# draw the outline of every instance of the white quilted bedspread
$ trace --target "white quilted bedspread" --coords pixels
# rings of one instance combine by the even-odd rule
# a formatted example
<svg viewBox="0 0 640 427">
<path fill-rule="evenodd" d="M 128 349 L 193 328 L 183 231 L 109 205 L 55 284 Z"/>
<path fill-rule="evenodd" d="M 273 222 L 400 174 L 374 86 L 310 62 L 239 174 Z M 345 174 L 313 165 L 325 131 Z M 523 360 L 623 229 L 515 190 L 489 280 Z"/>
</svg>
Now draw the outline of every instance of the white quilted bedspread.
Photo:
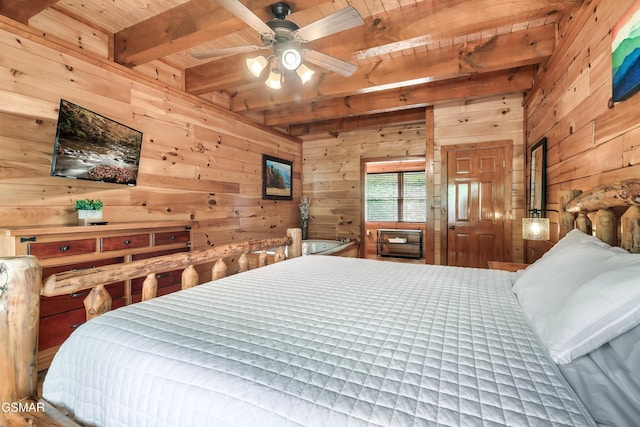
<svg viewBox="0 0 640 427">
<path fill-rule="evenodd" d="M 119 309 L 88 322 L 72 334 L 55 357 L 44 384 L 44 399 L 70 410 L 83 424 L 103 426 L 372 426 L 593 425 L 590 418 L 559 373 L 525 319 L 511 289 L 510 272 L 407 264 L 325 256 L 306 256 L 262 268 L 143 303 Z"/>
</svg>

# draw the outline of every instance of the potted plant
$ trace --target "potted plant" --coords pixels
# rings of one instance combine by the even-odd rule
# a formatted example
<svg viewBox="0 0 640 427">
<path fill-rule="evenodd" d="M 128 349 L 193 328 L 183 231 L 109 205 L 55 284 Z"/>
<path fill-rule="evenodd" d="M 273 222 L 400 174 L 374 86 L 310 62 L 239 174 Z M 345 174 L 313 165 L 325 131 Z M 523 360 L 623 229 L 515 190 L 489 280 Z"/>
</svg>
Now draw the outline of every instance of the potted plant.
<svg viewBox="0 0 640 427">
<path fill-rule="evenodd" d="M 84 199 L 82 200 L 75 200 L 75 208 L 78 213 L 78 221 L 79 225 L 90 225 L 90 223 L 100 221 L 102 218 L 102 214 L 103 202 L 99 200 Z"/>
</svg>

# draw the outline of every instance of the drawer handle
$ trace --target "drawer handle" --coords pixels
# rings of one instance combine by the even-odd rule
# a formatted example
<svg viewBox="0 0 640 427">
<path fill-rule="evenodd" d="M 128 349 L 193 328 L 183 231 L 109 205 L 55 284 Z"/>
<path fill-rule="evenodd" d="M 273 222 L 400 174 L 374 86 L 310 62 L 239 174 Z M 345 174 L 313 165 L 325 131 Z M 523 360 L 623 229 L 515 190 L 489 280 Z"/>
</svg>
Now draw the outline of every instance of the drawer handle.
<svg viewBox="0 0 640 427">
<path fill-rule="evenodd" d="M 82 325 L 85 322 L 79 322 L 81 323 L 69 324 L 69 328 L 71 329 L 75 329 Z"/>
<path fill-rule="evenodd" d="M 80 268 L 73 268 L 68 271 L 74 272 L 77 271 L 87 270 L 95 268 L 95 266 L 93 265 L 89 266 Z"/>
<path fill-rule="evenodd" d="M 126 245 L 128 245 L 132 242 L 129 240 L 124 240 L 123 244 Z"/>
<path fill-rule="evenodd" d="M 162 273 L 156 274 L 156 279 L 161 279 L 159 278 L 171 276 L 171 272 L 165 272 L 167 273 Z"/>
<path fill-rule="evenodd" d="M 61 252 L 66 252 L 70 250 L 71 249 L 69 245 L 64 245 L 59 248 Z"/>
<path fill-rule="evenodd" d="M 170 237 L 170 241 L 171 239 L 172 241 L 176 239 L 176 236 L 175 235 L 171 235 Z"/>
<path fill-rule="evenodd" d="M 91 292 L 87 290 L 85 291 L 75 292 L 70 294 L 69 296 L 72 298 L 76 298 L 85 296 L 89 294 Z"/>
</svg>

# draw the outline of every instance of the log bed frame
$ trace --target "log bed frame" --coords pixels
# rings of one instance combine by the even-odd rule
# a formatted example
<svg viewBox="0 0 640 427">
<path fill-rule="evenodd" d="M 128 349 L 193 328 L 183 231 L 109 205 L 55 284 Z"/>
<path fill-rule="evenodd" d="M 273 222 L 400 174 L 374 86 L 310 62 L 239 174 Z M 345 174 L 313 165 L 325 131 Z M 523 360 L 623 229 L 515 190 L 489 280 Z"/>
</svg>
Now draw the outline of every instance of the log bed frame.
<svg viewBox="0 0 640 427">
<path fill-rule="evenodd" d="M 217 260 L 212 271 L 213 280 L 225 276 L 226 267 L 222 259 L 229 256 L 240 255 L 238 262 L 240 272 L 246 270 L 248 266 L 245 254 L 262 251 L 258 265 L 266 264 L 266 248 L 279 247 L 275 257 L 276 261 L 284 259 L 283 246 L 288 246 L 289 257 L 301 256 L 301 229 L 287 229 L 287 237 L 247 242 L 141 260 L 121 265 L 115 265 L 53 275 L 42 281 L 41 268 L 36 258 L 31 256 L 0 258 L 0 379 L 0 404 L 5 405 L 0 412 L 0 427 L 17 425 L 78 426 L 71 419 L 43 400 L 37 398 L 37 342 L 40 295 L 53 296 L 93 288 L 85 301 L 87 317 L 92 318 L 109 310 L 111 301 L 103 285 L 126 279 L 146 276 L 143 286 L 143 299 L 154 298 L 156 285 L 155 274 L 176 269 L 184 269 L 182 283 L 183 289 L 198 285 L 198 274 L 193 266 Z M 640 254 L 640 178 L 594 189 L 588 192 L 564 191 L 560 192 L 559 237 L 563 237 L 574 227 L 591 234 L 592 223 L 597 237 L 608 243 L 621 246 L 631 252 Z M 620 220 L 620 237 L 619 239 L 616 214 L 620 207 L 628 207 Z"/>
<path fill-rule="evenodd" d="M 56 296 L 91 289 L 84 302 L 88 320 L 111 310 L 111 298 L 104 285 L 124 280 L 143 277 L 142 301 L 156 297 L 157 284 L 156 274 L 182 268 L 182 290 L 199 285 L 199 276 L 194 266 L 215 261 L 212 270 L 212 281 L 226 276 L 225 258 L 238 255 L 238 272 L 248 271 L 249 265 L 247 254 L 258 253 L 258 268 L 267 264 L 267 249 L 275 248 L 274 263 L 286 259 L 283 246 L 287 246 L 289 258 L 302 256 L 302 233 L 300 228 L 287 229 L 287 236 L 225 245 L 213 248 L 184 252 L 141 260 L 52 275 L 42 280 L 42 270 L 37 258 L 30 256 L 0 258 L 0 379 L 0 427 L 32 425 L 37 426 L 78 426 L 75 422 L 42 399 L 37 398 L 38 384 L 37 351 L 40 296 Z"/>
</svg>

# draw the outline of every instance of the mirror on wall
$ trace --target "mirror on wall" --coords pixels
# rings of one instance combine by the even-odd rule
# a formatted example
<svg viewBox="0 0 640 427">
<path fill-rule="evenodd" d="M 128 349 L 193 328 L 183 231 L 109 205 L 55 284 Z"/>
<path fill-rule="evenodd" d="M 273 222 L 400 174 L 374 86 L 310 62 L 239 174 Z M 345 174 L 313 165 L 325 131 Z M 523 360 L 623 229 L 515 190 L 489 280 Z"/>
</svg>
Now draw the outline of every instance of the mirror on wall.
<svg viewBox="0 0 640 427">
<path fill-rule="evenodd" d="M 529 196 L 529 211 L 544 214 L 546 201 L 546 148 L 547 138 L 545 137 L 536 143 L 531 149 L 529 163 L 530 167 Z"/>
</svg>

